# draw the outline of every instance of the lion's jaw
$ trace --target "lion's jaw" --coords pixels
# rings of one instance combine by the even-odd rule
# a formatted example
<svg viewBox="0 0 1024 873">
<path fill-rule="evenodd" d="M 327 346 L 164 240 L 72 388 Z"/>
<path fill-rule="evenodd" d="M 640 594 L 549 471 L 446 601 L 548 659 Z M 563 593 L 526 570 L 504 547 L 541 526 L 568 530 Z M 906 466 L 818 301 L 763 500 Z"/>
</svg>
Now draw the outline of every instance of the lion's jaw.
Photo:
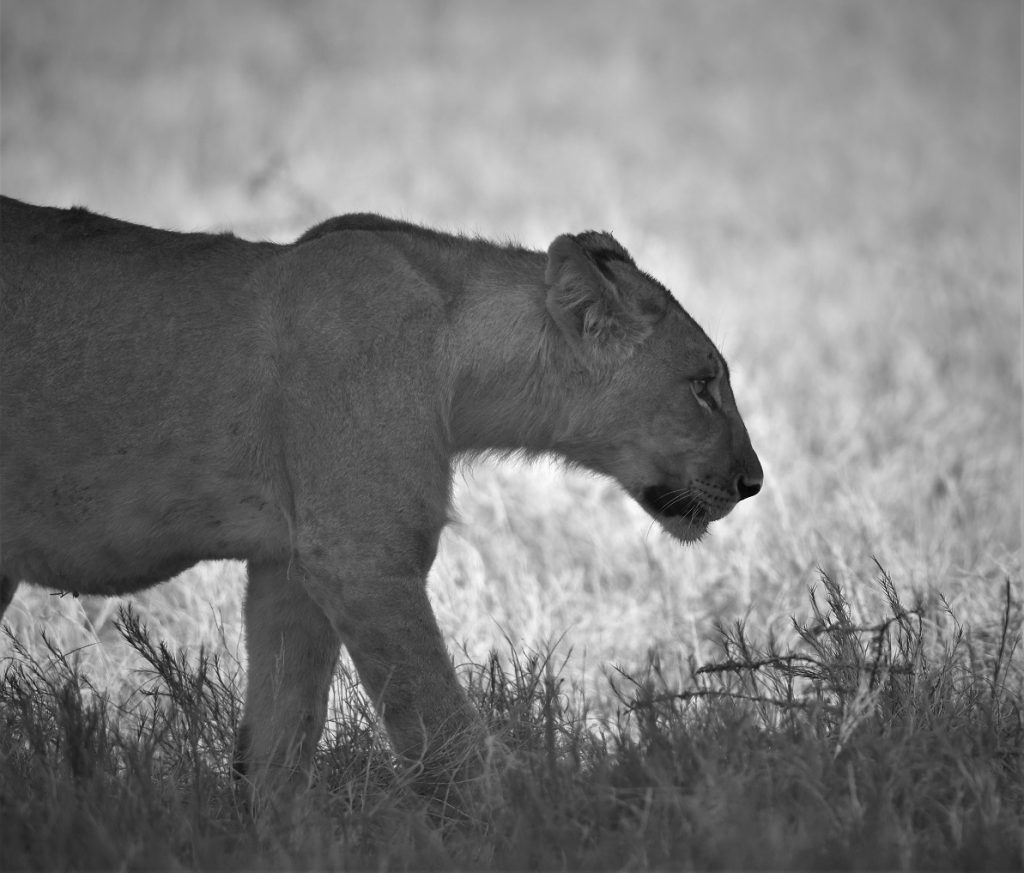
<svg viewBox="0 0 1024 873">
<path fill-rule="evenodd" d="M 695 542 L 706 533 L 710 520 L 706 506 L 690 488 L 674 488 L 664 485 L 653 485 L 645 488 L 640 492 L 638 499 L 642 507 L 672 536 L 684 542 Z"/>
</svg>

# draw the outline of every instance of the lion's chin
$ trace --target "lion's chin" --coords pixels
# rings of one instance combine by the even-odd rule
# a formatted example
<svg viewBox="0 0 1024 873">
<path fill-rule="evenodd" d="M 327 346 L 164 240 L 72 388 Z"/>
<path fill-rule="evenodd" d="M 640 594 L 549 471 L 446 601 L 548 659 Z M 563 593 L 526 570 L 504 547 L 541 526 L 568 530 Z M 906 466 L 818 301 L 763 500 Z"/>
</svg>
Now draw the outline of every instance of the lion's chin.
<svg viewBox="0 0 1024 873">
<path fill-rule="evenodd" d="M 633 495 L 649 515 L 656 520 L 669 535 L 685 544 L 699 541 L 707 532 L 711 519 L 705 504 L 693 495 L 679 497 L 679 489 L 672 489 L 662 486 L 650 486 Z"/>
<path fill-rule="evenodd" d="M 653 515 L 665 532 L 674 538 L 684 543 L 694 543 L 699 541 L 708 533 L 709 521 L 692 521 L 679 517 L 669 517 L 658 515 Z"/>
</svg>

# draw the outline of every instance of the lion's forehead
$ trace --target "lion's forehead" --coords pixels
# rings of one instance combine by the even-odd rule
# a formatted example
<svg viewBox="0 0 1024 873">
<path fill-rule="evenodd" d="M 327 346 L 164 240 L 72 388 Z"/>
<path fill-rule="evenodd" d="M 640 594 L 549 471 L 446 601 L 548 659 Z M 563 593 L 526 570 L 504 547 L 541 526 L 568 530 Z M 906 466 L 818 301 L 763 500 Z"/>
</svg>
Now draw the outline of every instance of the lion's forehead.
<svg viewBox="0 0 1024 873">
<path fill-rule="evenodd" d="M 668 314 L 664 322 L 664 330 L 675 363 L 686 371 L 685 375 L 693 377 L 712 378 L 728 375 L 728 368 L 723 356 L 696 320 L 677 304 Z"/>
</svg>

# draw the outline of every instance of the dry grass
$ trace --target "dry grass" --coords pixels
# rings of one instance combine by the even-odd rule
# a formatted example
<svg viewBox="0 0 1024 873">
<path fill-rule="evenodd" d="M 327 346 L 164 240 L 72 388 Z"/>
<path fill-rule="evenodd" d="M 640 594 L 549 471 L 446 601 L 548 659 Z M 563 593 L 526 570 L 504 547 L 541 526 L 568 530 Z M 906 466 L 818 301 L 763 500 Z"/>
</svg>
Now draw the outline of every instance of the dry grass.
<svg viewBox="0 0 1024 873">
<path fill-rule="evenodd" d="M 543 247 L 560 231 L 611 228 L 645 268 L 664 281 L 721 345 L 731 364 L 737 397 L 766 470 L 767 488 L 690 550 L 667 541 L 613 485 L 550 465 L 479 465 L 457 479 L 459 523 L 446 532 L 430 588 L 441 624 L 467 663 L 484 664 L 490 651 L 543 651 L 554 642 L 563 680 L 585 691 L 591 711 L 610 714 L 619 706 L 607 678 L 617 663 L 635 675 L 655 652 L 666 687 L 688 687 L 691 655 L 701 664 L 715 655 L 716 623 L 744 622 L 758 640 L 772 633 L 784 650 L 801 642 L 789 618 L 814 621 L 805 596 L 821 568 L 842 585 L 855 623 L 874 625 L 891 607 L 874 578 L 877 557 L 909 600 L 939 623 L 942 597 L 970 633 L 971 653 L 990 664 L 1001 638 L 1006 580 L 1021 601 L 1021 63 L 1019 3 L 744 2 L 547 5 L 280 3 L 6 0 L 2 13 L 0 180 L 4 193 L 58 206 L 79 203 L 123 218 L 180 228 L 232 227 L 239 233 L 285 240 L 330 214 L 367 209 Z M 75 669 L 116 701 L 138 684 L 139 653 L 114 630 L 111 605 L 21 589 L 7 617 L 27 656 L 46 663 L 45 628 L 57 652 L 77 651 Z M 240 661 L 240 567 L 208 564 L 130 601 L 154 637 L 195 652 L 201 644 L 225 666 Z M 910 743 L 882 731 L 877 761 L 916 761 Z M 789 809 L 814 817 L 822 799 L 794 792 Z M 703 846 L 727 845 L 729 829 L 687 834 Z M 669 855 L 697 866 L 730 863 L 729 855 Z M 626 856 L 622 864 L 655 865 L 656 857 Z M 858 794 L 863 810 L 889 808 Z M 741 802 L 723 789 L 720 808 Z M 1020 803 L 990 792 L 991 802 Z"/>
<path fill-rule="evenodd" d="M 157 644 L 135 614 L 122 609 L 117 622 L 122 639 L 142 660 L 139 692 L 113 699 L 82 672 L 76 660 L 50 645 L 45 663 L 16 640 L 0 685 L 0 706 L 6 729 L 0 740 L 0 771 L 4 784 L 28 788 L 5 795 L 0 829 L 7 869 L 149 867 L 317 869 L 493 869 L 1006 868 L 1020 864 L 1024 806 L 1024 676 L 1018 662 L 1020 607 L 1005 588 L 1004 616 L 992 647 L 973 639 L 949 612 L 902 604 L 890 577 L 878 568 L 889 614 L 874 625 L 859 624 L 840 585 L 823 576 L 823 598 L 812 597 L 813 620 L 796 628 L 804 644 L 792 652 L 752 640 L 741 626 L 722 634 L 717 661 L 691 668 L 683 685 L 667 677 L 654 652 L 643 674 L 617 676 L 617 710 L 595 713 L 579 690 L 571 690 L 553 653 L 512 654 L 508 667 L 496 653 L 469 673 L 470 692 L 497 738 L 463 815 L 417 797 L 386 748 L 349 670 L 338 678 L 336 708 L 318 754 L 317 784 L 296 804 L 289 826 L 255 828 L 229 774 L 240 701 L 237 677 L 216 654 L 179 652 Z"/>
</svg>

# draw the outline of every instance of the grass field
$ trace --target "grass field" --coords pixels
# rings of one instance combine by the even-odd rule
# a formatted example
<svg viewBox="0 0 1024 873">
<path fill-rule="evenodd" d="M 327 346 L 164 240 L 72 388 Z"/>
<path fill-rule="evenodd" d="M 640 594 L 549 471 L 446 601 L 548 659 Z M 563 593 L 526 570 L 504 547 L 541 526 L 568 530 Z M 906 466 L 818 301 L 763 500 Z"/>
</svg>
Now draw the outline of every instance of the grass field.
<svg viewBox="0 0 1024 873">
<path fill-rule="evenodd" d="M 406 3 L 4 0 L 0 20 L 0 190 L 31 202 L 87 207 L 141 223 L 286 240 L 329 215 L 368 210 L 543 248 L 562 231 L 611 229 L 645 269 L 668 285 L 729 358 L 736 395 L 766 473 L 766 487 L 690 549 L 668 541 L 613 484 L 550 464 L 478 463 L 458 475 L 455 504 L 459 519 L 445 534 L 429 588 L 440 621 L 481 705 L 506 731 L 513 752 L 473 824 L 438 822 L 407 796 L 350 684 L 338 681 L 336 713 L 301 837 L 254 841 L 225 774 L 244 663 L 241 648 L 242 567 L 209 563 L 129 601 L 148 633 L 116 622 L 119 603 L 21 589 L 8 613 L 0 699 L 0 867 L 294 866 L 642 868 L 1024 866 L 1024 657 L 1021 650 L 1022 410 L 1021 3 L 877 2 Z M 171 660 L 149 651 L 145 639 L 166 642 Z M 486 668 L 494 649 L 507 679 Z"/>
</svg>

